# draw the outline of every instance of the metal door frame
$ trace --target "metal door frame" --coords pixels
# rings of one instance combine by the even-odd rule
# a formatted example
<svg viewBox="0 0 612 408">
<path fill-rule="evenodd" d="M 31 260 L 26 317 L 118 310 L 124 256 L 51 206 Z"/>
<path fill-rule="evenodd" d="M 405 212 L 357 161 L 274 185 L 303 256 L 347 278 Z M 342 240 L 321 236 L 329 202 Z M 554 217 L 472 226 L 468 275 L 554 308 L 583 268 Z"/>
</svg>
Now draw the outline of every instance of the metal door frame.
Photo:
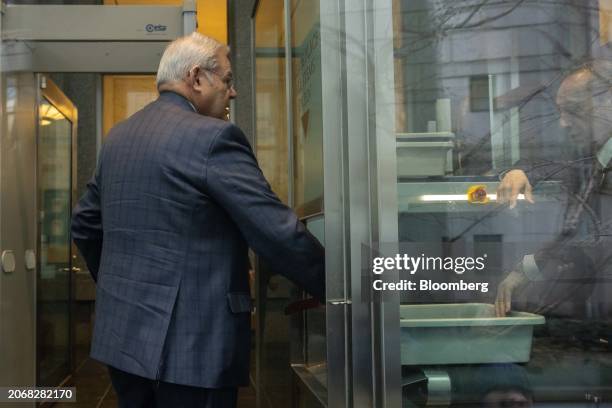
<svg viewBox="0 0 612 408">
<path fill-rule="evenodd" d="M 398 243 L 397 178 L 395 155 L 395 109 L 393 46 L 392 0 L 320 0 L 322 106 L 323 137 L 324 229 L 326 253 L 326 275 L 327 407 L 397 408 L 401 406 L 401 369 L 399 359 L 399 294 L 387 296 L 384 303 L 372 303 L 369 288 L 363 288 L 362 259 L 363 245 L 370 246 L 380 243 Z M 285 56 L 291 55 L 290 0 L 284 0 Z M 289 129 L 291 129 L 291 61 L 285 60 Z M 315 380 L 298 371 L 297 379 L 318 399 Z M 290 174 L 294 159 L 292 154 L 289 158 Z"/>
<path fill-rule="evenodd" d="M 341 265 L 330 265 L 339 253 L 345 284 L 345 298 L 347 336 L 350 340 L 346 364 L 348 387 L 347 400 L 329 406 L 399 408 L 401 404 L 400 363 L 397 357 L 399 352 L 399 294 L 386 295 L 383 302 L 372 301 L 371 288 L 361 287 L 368 282 L 369 265 L 362 265 L 363 245 L 371 247 L 379 243 L 398 243 L 397 205 L 397 184 L 395 154 L 395 135 L 392 0 L 338 0 L 335 9 L 340 22 L 340 46 L 336 49 L 329 49 L 327 54 L 341 54 L 340 69 L 341 92 L 333 91 L 342 100 L 340 104 L 330 103 L 332 107 L 341 106 L 341 112 L 329 114 L 342 118 L 340 134 L 332 124 L 333 118 L 324 127 L 326 239 L 335 235 L 335 240 L 343 250 L 328 258 L 328 275 Z M 330 366 L 337 353 L 330 347 L 327 352 Z M 322 62 L 325 72 L 338 68 L 327 62 Z M 335 323 L 331 318 L 327 325 L 330 331 Z M 333 384 L 329 384 L 330 393 L 336 392 Z M 331 94 L 329 82 L 323 89 Z M 330 107 L 326 99 L 325 112 Z M 328 348 L 333 339 L 328 338 Z M 337 399 L 330 394 L 330 401 Z M 328 214 L 330 208 L 337 210 Z"/>
<path fill-rule="evenodd" d="M 184 0 L 182 6 L 120 6 L 98 5 L 6 5 L 2 4 L 2 36 L 5 43 L 24 44 L 22 48 L 7 55 L 3 63 L 8 70 L 41 72 L 145 73 L 156 72 L 161 55 L 170 41 L 196 30 L 196 0 Z M 71 27 L 71 31 L 64 28 Z"/>
<path fill-rule="evenodd" d="M 327 334 L 327 407 L 380 407 L 399 408 L 401 404 L 401 369 L 399 359 L 399 294 L 388 295 L 382 303 L 372 302 L 369 288 L 362 288 L 365 265 L 361 265 L 363 245 L 371 246 L 381 243 L 398 243 L 396 150 L 392 7 L 392 0 L 338 0 L 320 2 L 322 88 L 323 118 L 324 190 L 327 300 L 326 326 Z"/>
<path fill-rule="evenodd" d="M 342 199 L 347 196 L 346 185 L 347 174 L 345 145 L 347 137 L 346 112 L 346 62 L 342 52 L 345 35 L 343 31 L 342 8 L 341 1 L 320 1 L 322 91 L 324 206 L 325 217 L 326 279 L 327 303 L 326 317 L 327 353 L 327 373 L 328 407 L 349 407 L 352 399 L 352 379 L 351 332 L 350 259 L 348 252 L 350 241 L 350 218 L 347 210 L 348 200 Z"/>
</svg>

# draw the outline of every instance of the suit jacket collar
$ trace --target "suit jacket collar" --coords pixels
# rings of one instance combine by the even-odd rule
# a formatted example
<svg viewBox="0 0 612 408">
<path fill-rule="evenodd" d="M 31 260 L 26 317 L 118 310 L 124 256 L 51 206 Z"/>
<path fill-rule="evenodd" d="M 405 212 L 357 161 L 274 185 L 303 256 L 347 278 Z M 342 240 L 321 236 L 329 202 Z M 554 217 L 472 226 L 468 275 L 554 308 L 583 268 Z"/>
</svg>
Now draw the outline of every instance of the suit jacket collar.
<svg viewBox="0 0 612 408">
<path fill-rule="evenodd" d="M 599 162 L 604 168 L 607 167 L 612 159 L 612 136 L 611 138 L 607 140 L 607 141 L 599 151 L 597 154 L 597 158 Z"/>
<path fill-rule="evenodd" d="M 193 111 L 197 113 L 197 111 L 193 104 L 185 97 L 175 92 L 171 91 L 162 91 L 160 93 L 159 100 L 172 104 L 183 109 Z"/>
</svg>

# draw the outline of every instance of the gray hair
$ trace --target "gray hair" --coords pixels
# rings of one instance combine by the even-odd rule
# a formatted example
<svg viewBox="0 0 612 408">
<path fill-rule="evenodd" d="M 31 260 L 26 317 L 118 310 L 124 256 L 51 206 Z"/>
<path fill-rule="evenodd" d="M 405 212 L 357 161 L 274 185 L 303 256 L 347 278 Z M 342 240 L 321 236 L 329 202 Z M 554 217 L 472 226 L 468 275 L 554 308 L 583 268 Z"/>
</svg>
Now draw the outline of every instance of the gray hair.
<svg viewBox="0 0 612 408">
<path fill-rule="evenodd" d="M 156 79 L 156 83 L 158 88 L 163 84 L 183 80 L 187 74 L 193 67 L 198 66 L 205 70 L 215 70 L 217 66 L 217 60 L 216 55 L 217 51 L 224 48 L 227 49 L 225 45 L 210 37 L 195 32 L 191 34 L 177 39 L 171 42 L 166 48 L 161 58 Z"/>
</svg>

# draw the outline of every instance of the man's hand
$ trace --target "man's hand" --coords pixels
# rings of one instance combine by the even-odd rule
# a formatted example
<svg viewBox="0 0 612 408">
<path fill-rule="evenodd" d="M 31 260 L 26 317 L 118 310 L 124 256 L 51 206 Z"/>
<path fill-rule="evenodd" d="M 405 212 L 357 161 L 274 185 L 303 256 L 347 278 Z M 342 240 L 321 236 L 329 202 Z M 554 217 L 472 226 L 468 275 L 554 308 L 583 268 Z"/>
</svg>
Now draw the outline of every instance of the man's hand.
<svg viewBox="0 0 612 408">
<path fill-rule="evenodd" d="M 519 193 L 524 193 L 525 198 L 528 202 L 533 203 L 532 191 L 532 187 L 524 171 L 518 169 L 514 169 L 506 173 L 500 183 L 497 190 L 497 202 L 501 204 L 510 203 L 510 209 L 514 208 L 516 205 Z"/>
<path fill-rule="evenodd" d="M 528 277 L 521 271 L 512 271 L 506 277 L 498 286 L 498 288 L 495 303 L 495 311 L 497 317 L 504 317 L 511 308 L 511 300 L 514 291 L 522 287 L 528 283 Z"/>
</svg>

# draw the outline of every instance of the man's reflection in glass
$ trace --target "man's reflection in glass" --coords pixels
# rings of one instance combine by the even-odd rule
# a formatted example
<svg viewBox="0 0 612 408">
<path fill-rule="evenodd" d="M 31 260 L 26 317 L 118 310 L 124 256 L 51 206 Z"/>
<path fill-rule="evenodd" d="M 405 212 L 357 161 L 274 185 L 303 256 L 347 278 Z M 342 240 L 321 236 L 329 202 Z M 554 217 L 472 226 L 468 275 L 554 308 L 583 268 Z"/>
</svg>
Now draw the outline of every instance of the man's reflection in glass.
<svg viewBox="0 0 612 408">
<path fill-rule="evenodd" d="M 612 157 L 612 61 L 598 60 L 584 64 L 567 75 L 561 84 L 556 98 L 560 126 L 566 130 L 575 154 L 571 160 L 533 164 L 512 169 L 505 174 L 498 189 L 498 201 L 515 207 L 518 194 L 524 193 L 528 201 L 532 201 L 531 194 L 532 186 L 544 180 L 559 180 L 568 196 L 560 234 L 533 254 L 528 254 L 505 278 L 499 286 L 496 301 L 496 314 L 503 317 L 511 308 L 513 295 L 529 286 L 540 286 L 535 311 L 540 313 L 551 312 L 567 300 L 583 305 L 592 293 L 594 281 L 611 270 L 612 256 L 612 243 L 609 238 L 612 231 L 612 178 L 607 174 Z"/>
</svg>

